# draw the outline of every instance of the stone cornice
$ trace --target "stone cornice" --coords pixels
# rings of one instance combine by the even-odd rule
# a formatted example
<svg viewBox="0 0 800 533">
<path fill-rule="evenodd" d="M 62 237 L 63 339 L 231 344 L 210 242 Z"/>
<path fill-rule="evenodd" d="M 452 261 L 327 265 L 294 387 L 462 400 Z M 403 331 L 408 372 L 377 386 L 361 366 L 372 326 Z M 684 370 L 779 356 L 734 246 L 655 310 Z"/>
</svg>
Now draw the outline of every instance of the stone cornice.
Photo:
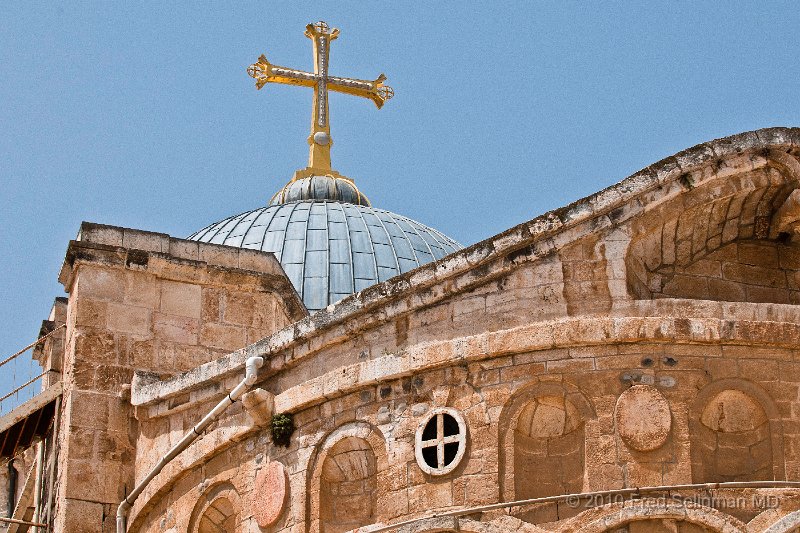
<svg viewBox="0 0 800 533">
<path fill-rule="evenodd" d="M 439 284 L 447 284 L 450 291 L 461 292 L 497 277 L 523 262 L 534 261 L 553 252 L 587 232 L 619 224 L 687 190 L 686 182 L 697 186 L 708 180 L 768 165 L 770 152 L 800 151 L 800 128 L 769 128 L 703 143 L 662 160 L 599 192 L 562 208 L 547 213 L 442 259 L 368 288 L 343 300 L 243 349 L 164 381 L 155 382 L 142 376 L 134 378 L 132 402 L 136 405 L 145 405 L 198 388 L 207 381 L 223 379 L 242 370 L 246 359 L 254 355 L 264 356 L 268 361 L 268 372 L 275 372 L 316 350 L 301 346 L 311 339 L 319 339 L 338 325 L 350 333 L 364 329 L 398 315 L 427 306 L 446 297 L 443 291 L 424 291 Z M 734 163 L 730 169 L 723 168 L 726 161 Z M 716 172 L 702 172 L 712 166 Z"/>
<path fill-rule="evenodd" d="M 591 355 L 572 358 L 559 348 L 641 343 L 686 344 L 711 346 L 728 345 L 800 349 L 800 307 L 789 305 L 683 301 L 663 299 L 637 302 L 642 316 L 576 317 L 546 321 L 511 329 L 422 344 L 398 353 L 342 367 L 284 391 L 275 397 L 275 412 L 296 412 L 331 399 L 347 395 L 364 387 L 414 374 L 422 370 L 475 363 L 498 356 L 542 352 L 528 360 L 544 364 L 549 362 L 562 363 L 566 360 L 591 359 Z M 137 517 L 162 495 L 187 471 L 202 464 L 212 457 L 263 430 L 259 426 L 248 423 L 246 412 L 240 412 L 225 423 L 205 433 L 182 453 L 181 460 L 168 464 L 147 488 L 138 501 L 131 516 Z M 209 401 L 225 391 L 210 387 L 204 394 L 196 394 L 194 402 Z M 158 405 L 142 406 L 157 412 L 155 416 L 167 414 L 168 401 Z M 787 358 L 786 354 L 775 357 Z"/>
<path fill-rule="evenodd" d="M 308 314 L 299 296 L 277 260 L 271 253 L 173 238 L 169 235 L 83 222 L 77 239 L 70 241 L 59 276 L 59 282 L 70 292 L 76 270 L 81 263 L 93 263 L 119 268 L 146 271 L 166 279 L 191 279 L 198 282 L 211 284 L 233 276 L 240 280 L 242 275 L 250 278 L 254 290 L 268 290 L 277 293 L 285 303 L 287 311 L 293 320 L 300 320 Z"/>
</svg>

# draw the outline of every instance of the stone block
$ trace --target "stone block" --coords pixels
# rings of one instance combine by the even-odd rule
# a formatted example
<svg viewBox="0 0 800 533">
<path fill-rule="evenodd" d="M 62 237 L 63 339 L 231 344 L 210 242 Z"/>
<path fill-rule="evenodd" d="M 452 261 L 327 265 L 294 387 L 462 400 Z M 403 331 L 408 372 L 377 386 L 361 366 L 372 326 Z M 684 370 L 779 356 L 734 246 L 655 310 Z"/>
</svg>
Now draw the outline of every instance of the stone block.
<svg viewBox="0 0 800 533">
<path fill-rule="evenodd" d="M 160 309 L 162 313 L 200 319 L 201 317 L 201 287 L 198 285 L 164 280 L 161 284 L 161 294 Z"/>
<path fill-rule="evenodd" d="M 92 299 L 88 297 L 83 297 L 76 300 L 75 305 L 75 326 L 81 326 L 101 329 L 105 329 L 106 325 L 107 302 L 99 300 Z"/>
<path fill-rule="evenodd" d="M 119 342 L 119 363 L 128 366 L 139 369 L 149 369 L 154 368 L 155 360 L 155 349 L 153 341 L 143 341 L 131 339 L 125 339 Z"/>
<path fill-rule="evenodd" d="M 490 353 L 498 354 L 524 352 L 528 352 L 536 350 L 549 348 L 553 346 L 553 337 L 552 326 L 547 325 L 535 328 L 522 328 L 494 333 L 490 334 L 488 338 L 488 348 Z"/>
<path fill-rule="evenodd" d="M 141 307 L 146 307 L 152 309 L 157 309 L 159 304 L 160 296 L 158 282 L 155 276 L 145 272 L 125 270 L 125 289 L 124 302 L 131 305 Z"/>
<path fill-rule="evenodd" d="M 67 438 L 67 448 L 69 451 L 69 457 L 75 459 L 83 459 L 90 460 L 94 457 L 97 432 L 95 429 L 84 428 L 76 426 L 70 426 Z"/>
<path fill-rule="evenodd" d="M 708 281 L 708 294 L 711 299 L 719 301 L 745 301 L 746 297 L 746 293 L 745 286 L 736 282 L 717 279 L 712 279 Z"/>
<path fill-rule="evenodd" d="M 108 307 L 107 326 L 111 331 L 143 337 L 149 337 L 152 333 L 152 315 L 151 310 L 143 307 L 137 307 L 114 303 L 110 303 Z"/>
<path fill-rule="evenodd" d="M 239 267 L 243 269 L 268 274 L 275 274 L 279 273 L 279 263 L 272 253 L 243 248 L 239 249 Z"/>
<path fill-rule="evenodd" d="M 84 332 L 80 331 L 75 336 L 74 342 L 75 350 L 75 359 L 83 364 L 88 364 L 92 365 L 105 362 L 108 363 L 116 363 L 118 358 L 117 353 L 116 342 L 113 334 L 105 332 Z"/>
<path fill-rule="evenodd" d="M 790 295 L 790 291 L 786 289 L 769 287 L 747 286 L 746 289 L 747 297 L 747 301 L 755 303 L 761 302 L 768 303 L 774 303 L 787 304 L 791 303 Z"/>
<path fill-rule="evenodd" d="M 501 383 L 506 383 L 518 381 L 526 381 L 531 380 L 534 376 L 545 373 L 546 367 L 545 363 L 529 363 L 503 368 L 501 369 L 499 378 Z"/>
<path fill-rule="evenodd" d="M 106 365 L 98 365 L 95 370 L 95 390 L 101 392 L 105 392 L 111 395 L 118 395 L 123 384 L 130 384 L 133 376 L 133 369 L 126 367 Z"/>
<path fill-rule="evenodd" d="M 709 294 L 709 279 L 702 277 L 682 275 L 678 274 L 673 277 L 664 287 L 662 292 L 666 295 L 681 297 L 690 297 L 700 299 L 707 299 Z"/>
<path fill-rule="evenodd" d="M 62 503 L 63 506 L 57 516 L 56 531 L 61 531 L 73 533 L 104 533 L 103 522 L 105 513 L 103 503 L 72 498 L 68 497 Z"/>
<path fill-rule="evenodd" d="M 231 324 L 250 326 L 256 326 L 261 321 L 256 318 L 265 311 L 257 306 L 255 295 L 237 291 L 229 291 L 225 297 L 224 316 L 224 322 Z"/>
<path fill-rule="evenodd" d="M 722 277 L 721 268 L 721 262 L 707 259 L 701 259 L 686 267 L 683 273 L 698 276 L 720 278 Z"/>
<path fill-rule="evenodd" d="M 79 241 L 88 242 L 105 245 L 119 247 L 123 247 L 123 232 L 122 228 L 84 222 L 81 226 L 77 239 Z"/>
<path fill-rule="evenodd" d="M 409 505 L 410 511 L 414 513 L 418 513 L 432 509 L 437 509 L 447 507 L 453 505 L 453 499 L 451 483 L 449 480 L 439 481 L 427 480 L 426 483 L 409 487 L 408 491 Z"/>
<path fill-rule="evenodd" d="M 65 474 L 68 496 L 73 498 L 91 501 L 99 501 L 103 503 L 116 503 L 122 498 L 121 492 L 124 488 L 120 479 L 120 469 L 117 461 L 102 460 L 96 457 L 92 460 L 83 460 L 71 459 L 67 461 Z"/>
<path fill-rule="evenodd" d="M 169 235 L 163 234 L 155 233 L 132 229 L 125 228 L 123 231 L 123 247 L 130 249 L 141 250 L 153 252 L 167 252 L 169 247 Z"/>
<path fill-rule="evenodd" d="M 738 259 L 740 263 L 770 268 L 779 268 L 778 248 L 772 242 L 764 243 L 751 243 L 743 242 L 738 244 Z"/>
<path fill-rule="evenodd" d="M 153 331 L 156 339 L 171 342 L 175 342 L 190 345 L 194 345 L 198 343 L 200 325 L 198 319 L 159 313 L 153 313 Z"/>
<path fill-rule="evenodd" d="M 723 266 L 723 278 L 727 280 L 735 281 L 748 284 L 776 287 L 786 287 L 786 277 L 783 271 L 779 270 L 756 266 L 732 263 L 725 263 Z"/>
<path fill-rule="evenodd" d="M 456 318 L 461 315 L 469 314 L 477 312 L 484 312 L 486 308 L 486 296 L 479 296 L 477 297 L 459 299 L 453 303 L 453 314 Z"/>
<path fill-rule="evenodd" d="M 201 243 L 199 245 L 199 256 L 200 260 L 212 265 L 230 268 L 239 268 L 239 249 L 225 246 Z"/>
<path fill-rule="evenodd" d="M 110 268 L 85 265 L 81 265 L 78 269 L 77 276 L 71 294 L 71 298 L 82 298 L 86 297 L 99 300 L 115 301 L 119 302 L 123 301 L 125 284 L 124 273 L 120 270 L 115 270 Z"/>
<path fill-rule="evenodd" d="M 91 390 L 95 387 L 94 380 L 95 375 L 94 368 L 91 364 L 81 364 L 73 367 L 72 376 L 74 387 L 81 390 Z"/>
<path fill-rule="evenodd" d="M 221 303 L 221 298 L 225 293 L 222 289 L 207 287 L 203 287 L 201 293 L 201 317 L 204 322 L 222 322 Z"/>
<path fill-rule="evenodd" d="M 68 408 L 69 418 L 68 422 L 71 426 L 102 430 L 106 430 L 108 425 L 109 418 L 108 401 L 108 396 L 91 392 L 77 391 L 73 391 L 68 398 L 69 403 Z"/>
<path fill-rule="evenodd" d="M 547 372 L 559 372 L 563 373 L 591 371 L 595 369 L 595 362 L 594 358 L 585 358 L 581 359 L 567 359 L 555 361 L 548 361 L 546 364 Z"/>
<path fill-rule="evenodd" d="M 109 431 L 98 434 L 96 450 L 99 459 L 114 462 L 130 462 L 133 458 L 133 449 L 128 439 L 127 432 L 112 431 Z"/>
<path fill-rule="evenodd" d="M 199 249 L 200 243 L 196 241 L 192 241 L 181 239 L 169 238 L 169 253 L 171 256 L 183 259 L 195 260 L 195 261 L 199 260 Z"/>
<path fill-rule="evenodd" d="M 466 505 L 483 505 L 493 503 L 499 500 L 499 483 L 496 475 L 478 474 L 480 475 L 467 476 L 465 489 Z"/>
<path fill-rule="evenodd" d="M 229 351 L 233 351 L 244 347 L 246 343 L 246 331 L 244 327 L 215 323 L 206 323 L 201 326 L 200 335 L 200 344 L 210 347 Z"/>
</svg>

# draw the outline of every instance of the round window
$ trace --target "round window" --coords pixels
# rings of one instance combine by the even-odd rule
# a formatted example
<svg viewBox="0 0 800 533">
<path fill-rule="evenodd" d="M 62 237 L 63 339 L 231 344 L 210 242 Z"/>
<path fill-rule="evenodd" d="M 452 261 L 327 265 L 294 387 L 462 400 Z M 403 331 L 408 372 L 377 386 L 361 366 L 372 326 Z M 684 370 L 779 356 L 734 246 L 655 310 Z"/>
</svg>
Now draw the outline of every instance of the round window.
<svg viewBox="0 0 800 533">
<path fill-rule="evenodd" d="M 417 429 L 415 453 L 418 465 L 424 472 L 434 475 L 442 475 L 451 472 L 459 463 L 464 456 L 466 445 L 466 425 L 462 417 L 456 410 L 449 408 L 436 408 L 427 415 Z"/>
</svg>

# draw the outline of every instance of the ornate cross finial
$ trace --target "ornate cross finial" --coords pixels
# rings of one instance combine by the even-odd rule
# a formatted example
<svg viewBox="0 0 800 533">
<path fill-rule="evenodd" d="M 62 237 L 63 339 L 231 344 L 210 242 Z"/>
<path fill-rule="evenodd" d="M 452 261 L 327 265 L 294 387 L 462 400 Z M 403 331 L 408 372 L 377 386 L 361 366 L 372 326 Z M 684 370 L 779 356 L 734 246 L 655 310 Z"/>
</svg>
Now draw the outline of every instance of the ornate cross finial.
<svg viewBox="0 0 800 533">
<path fill-rule="evenodd" d="M 332 143 L 330 132 L 328 102 L 328 90 L 334 91 L 371 99 L 379 109 L 393 96 L 393 89 L 383 84 L 386 78 L 384 74 L 380 74 L 374 81 L 331 76 L 328 73 L 330 50 L 330 43 L 338 37 L 339 29 L 330 29 L 325 22 L 321 22 L 307 25 L 305 35 L 313 41 L 314 67 L 313 73 L 283 67 L 269 63 L 265 56 L 261 55 L 257 62 L 248 68 L 248 74 L 256 80 L 256 88 L 261 89 L 266 83 L 278 83 L 311 87 L 314 89 L 314 105 L 312 115 L 311 134 L 308 139 L 310 151 L 308 168 L 295 174 L 295 180 L 313 173 L 326 174 L 332 173 L 330 150 Z"/>
</svg>

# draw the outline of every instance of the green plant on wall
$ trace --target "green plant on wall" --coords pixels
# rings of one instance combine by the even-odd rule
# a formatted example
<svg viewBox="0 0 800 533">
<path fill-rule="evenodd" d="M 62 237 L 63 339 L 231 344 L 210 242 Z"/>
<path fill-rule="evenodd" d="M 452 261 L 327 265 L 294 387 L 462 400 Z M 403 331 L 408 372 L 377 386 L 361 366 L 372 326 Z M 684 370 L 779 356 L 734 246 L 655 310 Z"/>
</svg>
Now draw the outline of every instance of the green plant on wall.
<svg viewBox="0 0 800 533">
<path fill-rule="evenodd" d="M 290 445 L 290 435 L 294 432 L 295 428 L 292 415 L 287 413 L 285 414 L 274 414 L 271 420 L 271 429 L 272 441 L 275 445 L 287 447 Z"/>
</svg>

